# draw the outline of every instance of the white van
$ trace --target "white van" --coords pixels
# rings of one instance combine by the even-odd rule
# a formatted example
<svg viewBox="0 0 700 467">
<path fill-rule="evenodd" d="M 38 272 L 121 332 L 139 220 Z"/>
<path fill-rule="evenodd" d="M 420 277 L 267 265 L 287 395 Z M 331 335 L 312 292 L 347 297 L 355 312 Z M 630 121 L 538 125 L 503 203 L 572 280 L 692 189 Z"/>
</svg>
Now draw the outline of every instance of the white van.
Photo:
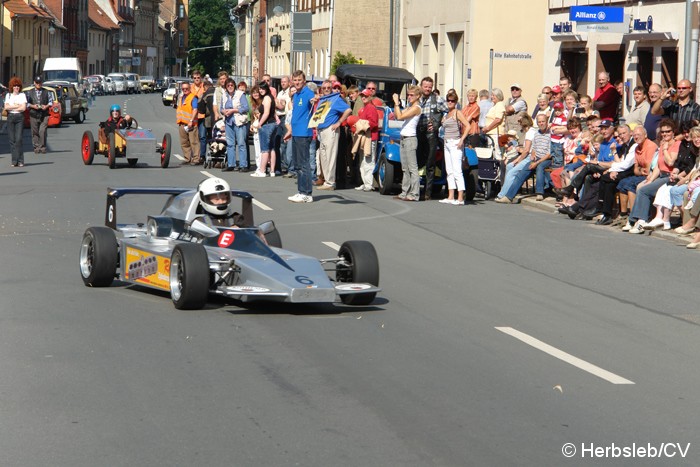
<svg viewBox="0 0 700 467">
<path fill-rule="evenodd" d="M 42 74 L 44 81 L 67 81 L 75 84 L 81 95 L 83 91 L 82 74 L 78 58 L 74 57 L 59 57 L 55 58 L 47 58 L 45 61 Z"/>
</svg>

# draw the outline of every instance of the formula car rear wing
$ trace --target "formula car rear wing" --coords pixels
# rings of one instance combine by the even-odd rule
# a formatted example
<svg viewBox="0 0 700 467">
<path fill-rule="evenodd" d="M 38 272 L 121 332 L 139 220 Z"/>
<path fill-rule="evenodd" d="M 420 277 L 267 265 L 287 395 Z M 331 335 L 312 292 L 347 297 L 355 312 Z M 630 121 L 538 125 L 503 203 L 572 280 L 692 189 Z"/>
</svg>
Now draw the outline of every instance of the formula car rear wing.
<svg viewBox="0 0 700 467">
<path fill-rule="evenodd" d="M 172 197 L 194 190 L 191 188 L 167 187 L 127 187 L 113 188 L 109 187 L 107 196 L 105 225 L 113 230 L 117 230 L 117 217 L 116 200 L 126 195 L 169 195 Z M 242 199 L 242 213 L 247 222 L 252 224 L 253 219 L 252 204 L 253 196 L 246 192 L 231 190 L 231 196 Z"/>
</svg>

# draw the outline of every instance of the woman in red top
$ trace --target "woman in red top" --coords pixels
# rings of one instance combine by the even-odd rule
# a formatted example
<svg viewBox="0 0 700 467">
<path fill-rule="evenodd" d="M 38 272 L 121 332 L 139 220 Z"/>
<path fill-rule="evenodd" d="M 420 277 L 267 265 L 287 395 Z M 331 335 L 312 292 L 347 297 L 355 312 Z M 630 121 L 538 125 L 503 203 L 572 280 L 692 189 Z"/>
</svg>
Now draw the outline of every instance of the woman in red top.
<svg viewBox="0 0 700 467">
<path fill-rule="evenodd" d="M 480 109 L 477 102 L 478 92 L 476 89 L 470 89 L 467 93 L 467 104 L 462 108 L 462 113 L 469 123 L 469 127 L 467 140 L 467 144 L 472 147 L 480 146 L 481 142 L 479 136 L 479 129 L 478 125 L 480 114 Z"/>
<path fill-rule="evenodd" d="M 376 108 L 372 101 L 371 91 L 366 89 L 359 94 L 364 106 L 358 114 L 358 120 L 365 120 L 369 122 L 369 131 L 371 135 L 371 150 L 368 154 L 364 152 L 362 144 L 360 147 L 360 152 L 362 155 L 360 167 L 360 173 L 363 184 L 354 189 L 368 192 L 373 190 L 373 173 L 375 165 L 375 158 L 377 143 L 379 135 L 378 120 L 378 113 Z"/>
</svg>

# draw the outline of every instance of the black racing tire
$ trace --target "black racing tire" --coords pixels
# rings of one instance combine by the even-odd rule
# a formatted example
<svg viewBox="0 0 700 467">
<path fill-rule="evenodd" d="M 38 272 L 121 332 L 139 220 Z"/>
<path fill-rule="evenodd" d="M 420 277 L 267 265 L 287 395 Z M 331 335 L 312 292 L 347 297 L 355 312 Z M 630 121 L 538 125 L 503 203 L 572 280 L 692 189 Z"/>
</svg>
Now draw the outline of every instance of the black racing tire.
<svg viewBox="0 0 700 467">
<path fill-rule="evenodd" d="M 171 256 L 170 273 L 170 285 L 171 297 L 176 309 L 201 309 L 206 303 L 209 291 L 209 281 L 210 273 L 207 253 L 203 245 L 190 243 L 184 243 L 176 246 Z"/>
<path fill-rule="evenodd" d="M 379 263 L 377 254 L 373 245 L 367 241 L 360 241 L 357 240 L 344 242 L 339 250 L 338 255 L 343 260 L 337 263 L 336 268 L 336 282 L 361 283 L 368 283 L 378 287 L 379 283 Z M 341 295 L 341 300 L 344 304 L 351 305 L 368 305 L 375 299 L 376 292 L 347 295 Z"/>
<path fill-rule="evenodd" d="M 85 119 L 85 113 L 83 109 L 80 109 L 78 113 L 74 119 L 75 123 L 80 124 L 82 124 Z"/>
<path fill-rule="evenodd" d="M 161 168 L 167 168 L 169 165 L 171 153 L 172 141 L 170 133 L 165 133 L 162 143 L 161 164 Z"/>
<path fill-rule="evenodd" d="M 81 140 L 81 152 L 82 158 L 84 165 L 91 165 L 94 159 L 95 147 L 94 140 L 91 130 L 85 131 Z"/>
<path fill-rule="evenodd" d="M 377 174 L 377 180 L 380 194 L 384 195 L 388 195 L 392 194 L 394 190 L 395 170 L 396 168 L 393 162 L 388 161 L 384 153 L 381 154 L 379 162 L 379 168 Z"/>
<path fill-rule="evenodd" d="M 474 167 L 474 168 L 469 167 L 463 175 L 465 184 L 465 192 L 464 197 L 465 201 L 473 201 L 476 194 L 479 182 L 478 175 L 478 168 Z"/>
<path fill-rule="evenodd" d="M 110 169 L 114 169 L 116 166 L 116 140 L 114 132 L 109 134 L 108 140 L 109 142 L 108 161 L 108 165 Z"/>
<path fill-rule="evenodd" d="M 127 160 L 129 167 L 133 168 L 136 167 L 138 160 L 137 158 L 128 158 Z"/>
<path fill-rule="evenodd" d="M 81 245 L 79 265 L 82 278 L 85 285 L 92 287 L 107 287 L 112 283 L 116 275 L 118 260 L 118 246 L 115 233 L 112 229 L 105 227 L 90 227 L 84 233 Z"/>
</svg>

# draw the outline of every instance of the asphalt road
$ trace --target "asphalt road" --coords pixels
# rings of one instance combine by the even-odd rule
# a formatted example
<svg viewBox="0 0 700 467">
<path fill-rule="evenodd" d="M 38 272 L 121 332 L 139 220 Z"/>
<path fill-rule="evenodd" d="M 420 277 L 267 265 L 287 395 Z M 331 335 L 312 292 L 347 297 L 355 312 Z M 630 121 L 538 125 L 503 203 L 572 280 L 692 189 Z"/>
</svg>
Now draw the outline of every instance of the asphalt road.
<svg viewBox="0 0 700 467">
<path fill-rule="evenodd" d="M 27 153 L 25 168 L 11 168 L 5 135 L 0 136 L 0 386 L 0 466 L 389 466 L 698 465 L 700 457 L 699 387 L 700 315 L 696 300 L 698 254 L 654 237 L 628 235 L 527 208 L 480 201 L 465 207 L 400 202 L 380 195 L 349 190 L 315 193 L 315 203 L 296 205 L 285 199 L 296 192 L 294 180 L 275 178 L 259 179 L 236 173 L 223 174 L 235 189 L 248 190 L 270 210 L 256 208 L 256 220 L 274 219 L 286 248 L 325 258 L 334 256 L 333 245 L 355 238 L 373 241 L 380 255 L 382 291 L 369 307 L 257 305 L 249 308 L 217 299 L 200 311 L 176 311 L 167 295 L 135 287 L 86 288 L 79 277 L 77 256 L 84 228 L 103 224 L 107 186 L 194 186 L 207 175 L 198 167 L 159 168 L 155 163 L 109 170 L 102 155 L 84 167 L 78 149 L 82 132 L 96 127 L 114 101 L 159 136 L 170 131 L 178 151 L 173 109 L 162 106 L 159 95 L 98 98 L 82 126 L 71 122 L 49 132 L 49 155 Z M 122 213 L 138 221 L 159 209 L 159 201 L 132 202 Z"/>
</svg>

